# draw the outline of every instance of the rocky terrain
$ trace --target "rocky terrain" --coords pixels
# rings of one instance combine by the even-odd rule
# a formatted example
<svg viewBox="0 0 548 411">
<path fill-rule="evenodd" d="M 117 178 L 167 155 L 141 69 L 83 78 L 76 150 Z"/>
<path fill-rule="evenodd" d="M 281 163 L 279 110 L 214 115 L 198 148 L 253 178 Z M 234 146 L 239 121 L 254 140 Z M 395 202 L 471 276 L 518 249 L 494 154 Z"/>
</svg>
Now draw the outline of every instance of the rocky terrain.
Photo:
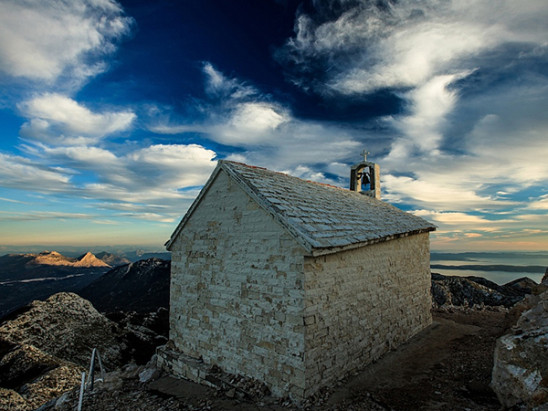
<svg viewBox="0 0 548 411">
<path fill-rule="evenodd" d="M 530 295 L 516 306 L 515 310 L 523 311 L 517 322 L 506 335 L 498 339 L 495 349 L 494 358 L 494 366 L 492 378 L 492 387 L 501 403 L 507 408 L 548 409 L 548 290 L 538 295 Z M 547 289 L 548 287 L 548 279 L 545 275 Z"/>
<path fill-rule="evenodd" d="M 0 409 L 33 409 L 79 384 L 82 371 L 88 366 L 93 348 L 98 348 L 106 371 L 113 371 L 128 363 L 143 364 L 153 355 L 156 346 L 165 343 L 168 339 L 152 330 L 158 324 L 158 314 L 154 313 L 138 318 L 124 317 L 118 322 L 113 321 L 101 314 L 86 300 L 72 293 L 58 293 L 43 301 L 35 301 L 21 312 L 0 324 Z"/>
<path fill-rule="evenodd" d="M 434 312 L 434 325 L 394 351 L 389 353 L 376 362 L 322 390 L 299 407 L 288 400 L 270 397 L 260 384 L 235 375 L 232 381 L 233 387 L 216 389 L 174 379 L 154 368 L 154 359 L 146 366 L 128 365 L 112 373 L 107 374 L 104 384 L 97 384 L 94 390 L 86 393 L 83 404 L 84 409 L 105 410 L 296 410 L 432 410 L 452 409 L 469 410 L 499 410 L 501 406 L 490 386 L 494 347 L 497 339 L 504 330 L 506 309 L 487 309 L 479 310 L 454 308 Z M 78 401 L 78 389 L 73 389 L 45 409 L 69 411 L 74 409 Z"/>
<path fill-rule="evenodd" d="M 515 280 L 504 285 L 499 285 L 493 282 L 480 277 L 474 277 L 446 276 L 432 272 L 432 286 L 431 291 L 433 303 L 435 307 L 449 306 L 464 306 L 468 307 L 479 306 L 499 306 L 510 307 L 523 299 L 525 295 L 540 291 L 542 287 L 537 284 L 532 280 L 526 277 Z"/>
<path fill-rule="evenodd" d="M 106 315 L 102 314 L 88 301 L 72 293 L 55 294 L 45 301 L 36 301 L 0 322 L 0 409 L 31 410 L 44 404 L 42 409 L 73 410 L 77 405 L 81 373 L 87 369 L 92 348 L 98 348 L 108 372 L 104 382 L 97 383 L 93 391 L 86 391 L 83 410 L 178 410 L 182 409 L 271 410 L 299 409 L 288 400 L 272 398 L 262 384 L 237 376 L 230 376 L 230 385 L 215 389 L 173 379 L 155 368 L 154 347 L 166 343 L 168 314 L 166 296 L 156 303 L 150 296 L 169 286 L 169 262 L 150 259 L 114 269 L 89 289 L 89 295 Z M 432 283 L 434 324 L 405 344 L 368 366 L 324 389 L 302 405 L 304 409 L 333 410 L 401 410 L 418 409 L 431 410 L 448 409 L 499 410 L 502 405 L 530 408 L 543 404 L 546 392 L 546 351 L 537 349 L 548 346 L 546 289 L 548 285 L 539 285 L 525 278 L 502 286 L 480 278 L 449 277 L 433 274 Z M 527 349 L 521 352 L 521 346 L 539 340 Z M 493 369 L 500 369 L 501 378 L 491 374 Z M 516 366 L 523 381 L 516 383 Z M 147 302 L 136 308 L 135 301 Z M 100 291 L 116 289 L 114 293 Z M 495 346 L 501 352 L 495 356 Z M 537 296 L 522 297 L 531 293 Z M 527 392 L 532 399 L 525 398 Z"/>
</svg>

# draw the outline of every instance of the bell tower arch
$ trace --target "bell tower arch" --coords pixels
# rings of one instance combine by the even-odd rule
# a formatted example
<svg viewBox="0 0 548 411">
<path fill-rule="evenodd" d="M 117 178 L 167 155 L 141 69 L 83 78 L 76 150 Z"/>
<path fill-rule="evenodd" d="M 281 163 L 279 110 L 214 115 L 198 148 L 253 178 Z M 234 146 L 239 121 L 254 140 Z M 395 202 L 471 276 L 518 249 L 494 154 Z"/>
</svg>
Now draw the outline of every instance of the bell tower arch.
<svg viewBox="0 0 548 411">
<path fill-rule="evenodd" d="M 380 183 L 380 168 L 378 164 L 368 161 L 367 160 L 367 155 L 371 153 L 364 150 L 362 153 L 364 160 L 352 166 L 350 176 L 350 190 L 379 199 L 381 198 Z"/>
</svg>

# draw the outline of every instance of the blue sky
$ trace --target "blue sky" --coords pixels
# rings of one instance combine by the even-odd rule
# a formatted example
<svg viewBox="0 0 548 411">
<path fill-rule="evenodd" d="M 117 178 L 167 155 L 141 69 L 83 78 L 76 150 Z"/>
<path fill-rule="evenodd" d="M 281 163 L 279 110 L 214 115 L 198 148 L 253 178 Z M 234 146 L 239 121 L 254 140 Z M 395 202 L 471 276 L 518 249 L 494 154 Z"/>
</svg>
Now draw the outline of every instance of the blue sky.
<svg viewBox="0 0 548 411">
<path fill-rule="evenodd" d="M 0 0 L 0 246 L 50 245 L 132 245 L 161 248 L 220 159 L 230 159 L 344 187 L 348 186 L 349 165 L 359 161 L 362 149 L 370 151 L 369 159 L 381 165 L 383 199 L 436 224 L 439 230 L 432 236 L 432 249 L 452 251 L 506 250 L 548 250 L 548 42 L 548 4 L 543 0 L 485 2 L 481 0 L 443 1 L 388 1 L 342 0 L 335 1 L 231 0 L 143 1 L 79 0 Z"/>
</svg>

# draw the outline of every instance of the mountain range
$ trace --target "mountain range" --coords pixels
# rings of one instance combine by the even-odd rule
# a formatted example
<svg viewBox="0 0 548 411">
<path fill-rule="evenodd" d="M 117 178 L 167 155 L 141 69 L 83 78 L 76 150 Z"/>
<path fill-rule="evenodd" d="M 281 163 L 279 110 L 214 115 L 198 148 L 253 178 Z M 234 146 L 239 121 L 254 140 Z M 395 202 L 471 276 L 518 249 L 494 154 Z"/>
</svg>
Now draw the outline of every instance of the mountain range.
<svg viewBox="0 0 548 411">
<path fill-rule="evenodd" d="M 127 259 L 118 257 L 112 254 L 104 252 L 97 256 L 90 252 L 88 252 L 76 258 L 67 257 L 55 251 L 44 251 L 37 254 L 32 253 L 24 254 L 8 254 L 0 257 L 0 281 L 15 281 L 27 279 L 38 278 L 46 274 L 52 274 L 56 277 L 72 270 L 64 270 L 61 268 L 111 268 L 112 266 L 130 263 Z"/>
<path fill-rule="evenodd" d="M 8 254 L 0 257 L 0 317 L 36 299 L 44 299 L 55 293 L 63 291 L 78 291 L 117 265 L 130 263 L 127 259 L 108 253 L 100 253 L 99 257 L 90 252 L 86 253 L 75 258 L 65 256 L 55 251 L 44 251 L 40 253 Z"/>
</svg>

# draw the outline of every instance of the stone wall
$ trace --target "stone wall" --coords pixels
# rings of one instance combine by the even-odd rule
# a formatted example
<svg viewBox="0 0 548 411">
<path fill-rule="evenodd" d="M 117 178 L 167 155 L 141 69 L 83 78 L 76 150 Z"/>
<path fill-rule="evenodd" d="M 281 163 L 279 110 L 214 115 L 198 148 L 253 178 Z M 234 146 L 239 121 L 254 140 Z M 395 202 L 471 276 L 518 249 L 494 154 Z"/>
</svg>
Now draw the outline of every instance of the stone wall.
<svg viewBox="0 0 548 411">
<path fill-rule="evenodd" d="M 196 359 L 201 358 L 205 364 L 217 365 L 227 372 L 246 376 L 264 381 L 276 395 L 303 391 L 305 387 L 303 355 L 304 349 L 303 316 L 303 250 L 284 229 L 221 170 L 171 248 L 172 254 L 170 333 L 170 342 L 179 352 Z M 168 369 L 177 374 L 176 361 Z M 191 377 L 188 372 L 180 370 L 181 376 Z"/>
<path fill-rule="evenodd" d="M 382 354 L 402 343 L 431 323 L 430 271 L 429 264 L 429 236 L 424 233 L 335 254 L 313 258 L 305 258 L 305 304 L 304 313 L 305 335 L 305 355 L 307 388 L 302 396 L 308 396 L 318 389 L 351 371 L 379 358 Z"/>
</svg>

